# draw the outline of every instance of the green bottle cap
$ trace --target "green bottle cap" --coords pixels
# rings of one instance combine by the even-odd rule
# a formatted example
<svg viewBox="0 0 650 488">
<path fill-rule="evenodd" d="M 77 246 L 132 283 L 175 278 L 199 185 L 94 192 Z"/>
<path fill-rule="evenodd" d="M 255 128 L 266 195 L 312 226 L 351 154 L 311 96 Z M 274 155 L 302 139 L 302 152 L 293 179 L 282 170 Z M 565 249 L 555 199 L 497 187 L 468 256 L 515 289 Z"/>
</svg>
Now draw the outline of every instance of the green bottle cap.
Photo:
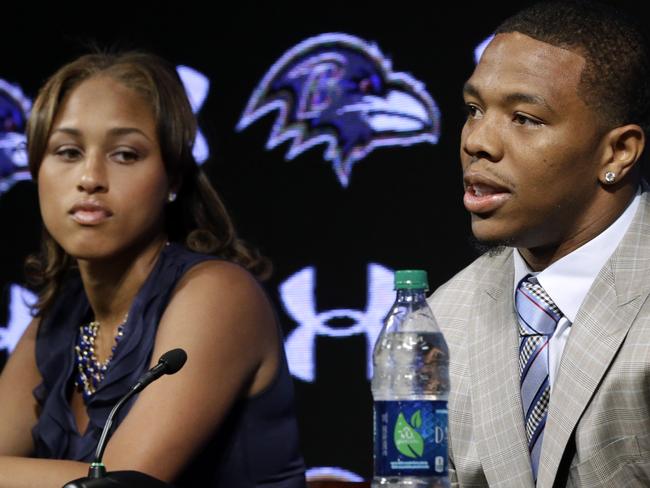
<svg viewBox="0 0 650 488">
<path fill-rule="evenodd" d="M 428 283 L 427 272 L 424 270 L 399 270 L 395 272 L 394 287 L 395 290 L 404 289 L 423 289 L 428 292 Z"/>
</svg>

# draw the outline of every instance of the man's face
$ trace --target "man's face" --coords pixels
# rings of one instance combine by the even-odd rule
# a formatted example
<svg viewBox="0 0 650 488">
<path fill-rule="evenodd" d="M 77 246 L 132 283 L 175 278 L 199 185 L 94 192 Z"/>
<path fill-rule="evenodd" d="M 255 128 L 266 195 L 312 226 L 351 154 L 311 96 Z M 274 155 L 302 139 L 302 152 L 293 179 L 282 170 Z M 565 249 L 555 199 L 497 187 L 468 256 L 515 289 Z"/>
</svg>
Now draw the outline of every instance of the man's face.
<svg viewBox="0 0 650 488">
<path fill-rule="evenodd" d="M 527 249 L 557 246 L 574 238 L 598 220 L 599 163 L 603 149 L 601 142 L 602 131 L 594 113 L 578 96 L 578 85 L 586 60 L 577 53 L 547 44 L 518 33 L 498 34 L 487 48 L 464 90 L 464 97 L 468 112 L 461 139 L 461 159 L 464 175 L 464 205 L 472 214 L 472 230 L 477 239 L 488 242 L 501 242 Z"/>
</svg>

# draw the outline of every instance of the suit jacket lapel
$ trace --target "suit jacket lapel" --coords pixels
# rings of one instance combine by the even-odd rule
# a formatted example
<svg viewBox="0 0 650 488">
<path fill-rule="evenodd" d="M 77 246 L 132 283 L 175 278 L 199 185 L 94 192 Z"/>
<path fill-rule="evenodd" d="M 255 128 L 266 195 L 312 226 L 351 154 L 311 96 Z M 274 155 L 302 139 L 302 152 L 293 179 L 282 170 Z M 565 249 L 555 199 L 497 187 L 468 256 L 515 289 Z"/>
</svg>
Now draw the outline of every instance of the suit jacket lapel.
<svg viewBox="0 0 650 488">
<path fill-rule="evenodd" d="M 545 487 L 553 486 L 561 460 L 576 426 L 597 389 L 600 382 L 624 340 L 641 306 L 650 292 L 648 276 L 650 272 L 650 204 L 645 193 L 633 222 L 616 251 L 598 275 L 578 313 L 563 353 L 557 377 L 552 389 L 547 422 L 545 429 L 538 476 L 538 486 Z"/>
<path fill-rule="evenodd" d="M 491 486 L 497 486 L 505 481 L 520 487 L 534 486 L 524 427 L 518 376 L 518 345 L 519 339 L 512 297 L 513 289 L 514 270 L 511 254 L 507 264 L 498 268 L 507 272 L 494 272 L 494 284 L 487 286 L 476 308 L 476 313 L 469 327 L 469 355 L 471 376 L 472 408 L 476 437 L 476 445 L 486 477 Z M 517 472 L 517 479 L 512 479 L 513 472 Z"/>
</svg>

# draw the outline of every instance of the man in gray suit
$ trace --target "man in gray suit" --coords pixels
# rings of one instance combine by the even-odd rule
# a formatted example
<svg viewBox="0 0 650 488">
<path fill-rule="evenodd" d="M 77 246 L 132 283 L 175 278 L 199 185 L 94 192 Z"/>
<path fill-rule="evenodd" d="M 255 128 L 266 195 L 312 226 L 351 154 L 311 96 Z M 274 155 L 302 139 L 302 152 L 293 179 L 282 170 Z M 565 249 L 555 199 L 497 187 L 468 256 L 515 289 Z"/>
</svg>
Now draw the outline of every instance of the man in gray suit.
<svg viewBox="0 0 650 488">
<path fill-rule="evenodd" d="M 429 301 L 450 346 L 449 453 L 452 485 L 467 487 L 650 487 L 650 212 L 650 195 L 642 188 L 639 165 L 650 120 L 650 65 L 645 40 L 631 24 L 606 8 L 574 2 L 536 5 L 502 23 L 463 90 L 468 114 L 461 136 L 461 159 L 464 176 L 464 205 L 471 214 L 472 232 L 479 241 L 501 247 L 482 256 L 435 292 Z"/>
</svg>

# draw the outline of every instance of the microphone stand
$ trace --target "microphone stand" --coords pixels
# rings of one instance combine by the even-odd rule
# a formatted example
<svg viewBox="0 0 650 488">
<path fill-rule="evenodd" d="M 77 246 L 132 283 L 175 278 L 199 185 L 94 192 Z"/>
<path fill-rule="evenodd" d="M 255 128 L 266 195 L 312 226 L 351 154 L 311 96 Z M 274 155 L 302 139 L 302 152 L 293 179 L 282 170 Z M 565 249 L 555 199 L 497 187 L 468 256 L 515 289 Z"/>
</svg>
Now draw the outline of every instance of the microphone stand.
<svg viewBox="0 0 650 488">
<path fill-rule="evenodd" d="M 132 396 L 141 391 L 149 384 L 165 374 L 174 374 L 183 366 L 186 360 L 186 353 L 181 349 L 175 349 L 162 355 L 157 365 L 143 375 L 138 381 L 118 402 L 111 411 L 104 426 L 96 451 L 94 460 L 90 465 L 87 477 L 74 480 L 65 484 L 63 488 L 172 488 L 174 486 L 143 473 L 136 471 L 123 471 L 107 472 L 102 460 L 104 452 L 115 415 L 118 411 Z"/>
</svg>

